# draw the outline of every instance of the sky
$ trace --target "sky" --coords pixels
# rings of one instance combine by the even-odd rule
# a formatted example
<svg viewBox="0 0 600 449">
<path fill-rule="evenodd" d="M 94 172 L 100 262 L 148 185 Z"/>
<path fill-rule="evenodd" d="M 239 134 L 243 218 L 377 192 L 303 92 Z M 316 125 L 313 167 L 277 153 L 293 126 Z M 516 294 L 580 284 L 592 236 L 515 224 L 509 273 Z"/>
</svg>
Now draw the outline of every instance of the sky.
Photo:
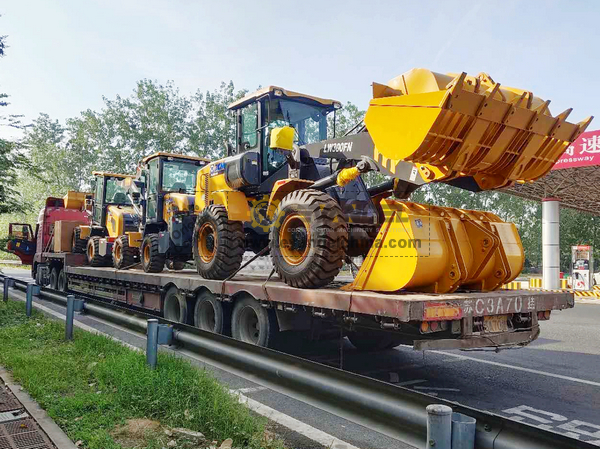
<svg viewBox="0 0 600 449">
<path fill-rule="evenodd" d="M 465 0 L 327 1 L 131 0 L 1 0 L 0 35 L 7 35 L 8 50 L 0 62 L 0 91 L 10 95 L 10 104 L 0 114 L 24 114 L 27 123 L 43 112 L 62 121 L 87 109 L 101 110 L 104 97 L 131 95 L 137 80 L 148 78 L 163 83 L 171 79 L 183 94 L 217 89 L 221 82 L 232 80 L 237 88 L 277 85 L 292 90 L 354 104 L 365 110 L 371 97 L 371 82 L 382 83 L 412 68 L 423 67 L 439 72 L 488 73 L 498 83 L 533 91 L 539 97 L 552 100 L 550 108 L 554 115 L 572 106 L 571 120 L 579 121 L 590 115 L 600 115 L 600 94 L 598 88 L 600 65 L 600 0 L 529 0 L 479 1 Z M 7 136 L 12 132 L 1 126 L 0 135 Z M 600 120 L 589 128 L 600 129 Z"/>
</svg>

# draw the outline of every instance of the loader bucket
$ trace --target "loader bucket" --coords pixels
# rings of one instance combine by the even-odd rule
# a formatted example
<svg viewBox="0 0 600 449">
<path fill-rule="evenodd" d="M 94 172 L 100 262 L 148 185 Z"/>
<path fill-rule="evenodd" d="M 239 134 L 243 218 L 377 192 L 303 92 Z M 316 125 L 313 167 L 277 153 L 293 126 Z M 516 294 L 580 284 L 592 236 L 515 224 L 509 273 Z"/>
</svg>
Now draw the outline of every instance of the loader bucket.
<svg viewBox="0 0 600 449">
<path fill-rule="evenodd" d="M 346 290 L 366 290 L 388 292 L 403 290 L 432 293 L 449 293 L 458 289 L 484 291 L 491 291 L 516 278 L 522 269 L 524 257 L 520 239 L 514 224 L 504 222 L 494 214 L 483 212 L 425 205 L 409 202 L 384 199 L 381 203 L 386 219 L 379 232 L 353 283 L 342 288 Z"/>
<path fill-rule="evenodd" d="M 545 175 L 566 149 L 589 125 L 591 117 L 577 124 L 566 122 L 570 109 L 554 117 L 548 110 L 549 102 L 534 96 L 531 92 L 509 87 L 502 87 L 483 72 L 475 77 L 463 73 L 443 75 L 424 69 L 413 69 L 383 85 L 373 83 L 373 98 L 367 111 L 365 123 L 376 147 L 375 158 L 385 164 L 390 160 L 393 167 L 399 161 L 410 161 L 418 166 L 426 180 L 450 180 L 465 176 L 473 176 L 482 191 L 497 188 L 520 182 L 533 181 Z"/>
</svg>

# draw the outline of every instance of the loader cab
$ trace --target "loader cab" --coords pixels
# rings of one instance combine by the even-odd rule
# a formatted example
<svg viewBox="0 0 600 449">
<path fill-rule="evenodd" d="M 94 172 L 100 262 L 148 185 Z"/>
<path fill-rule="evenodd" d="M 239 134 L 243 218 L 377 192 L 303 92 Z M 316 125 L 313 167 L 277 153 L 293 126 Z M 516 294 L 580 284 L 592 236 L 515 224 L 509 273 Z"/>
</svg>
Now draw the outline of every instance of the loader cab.
<svg viewBox="0 0 600 449">
<path fill-rule="evenodd" d="M 131 178 L 131 175 L 120 174 L 101 172 L 93 172 L 94 177 L 93 186 L 94 198 L 93 202 L 92 221 L 93 225 L 105 228 L 106 226 L 107 207 L 111 205 L 124 206 L 131 206 L 131 201 L 123 185 L 123 181 L 127 178 Z"/>
<path fill-rule="evenodd" d="M 146 203 L 145 208 L 145 224 L 151 224 L 161 222 L 164 214 L 164 197 L 168 194 L 194 195 L 198 170 L 207 164 L 208 160 L 204 158 L 159 152 L 143 159 L 140 169 L 142 178 L 144 182 Z"/>
<path fill-rule="evenodd" d="M 290 91 L 275 86 L 271 86 L 252 93 L 233 103 L 229 107 L 236 119 L 236 142 L 229 155 L 242 153 L 250 151 L 258 153 L 261 167 L 261 184 L 266 182 L 265 191 L 269 191 L 272 184 L 277 180 L 287 177 L 286 162 L 286 154 L 282 151 L 270 148 L 270 135 L 273 128 L 288 126 L 294 127 L 295 133 L 295 143 L 300 146 L 328 139 L 329 125 L 333 134 L 335 127 L 335 111 L 341 107 L 340 103 L 333 100 L 323 99 Z"/>
</svg>

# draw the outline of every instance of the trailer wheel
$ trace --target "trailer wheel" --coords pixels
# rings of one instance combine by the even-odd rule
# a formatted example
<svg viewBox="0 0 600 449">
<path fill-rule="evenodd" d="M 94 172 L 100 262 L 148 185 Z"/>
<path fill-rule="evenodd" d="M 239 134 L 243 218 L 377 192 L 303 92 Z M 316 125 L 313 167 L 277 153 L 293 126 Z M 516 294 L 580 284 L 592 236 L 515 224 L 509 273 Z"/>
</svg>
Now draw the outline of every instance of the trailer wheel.
<svg viewBox="0 0 600 449">
<path fill-rule="evenodd" d="M 198 273 L 205 279 L 216 279 L 221 280 L 225 279 L 237 271 L 241 265 L 245 248 L 243 226 L 241 222 L 229 220 L 225 206 L 211 205 L 205 209 L 196 220 L 193 235 L 193 249 L 194 259 Z"/>
<path fill-rule="evenodd" d="M 182 261 L 171 260 L 167 260 L 166 262 L 166 266 L 169 270 L 173 270 L 178 271 L 184 269 L 186 262 Z"/>
<path fill-rule="evenodd" d="M 165 263 L 165 255 L 159 252 L 158 238 L 158 234 L 149 234 L 143 240 L 141 248 L 141 254 L 142 266 L 145 272 L 150 273 L 159 273 L 163 271 Z"/>
<path fill-rule="evenodd" d="M 187 323 L 187 303 L 184 296 L 179 291 L 177 287 L 173 286 L 166 291 L 163 308 L 163 315 L 166 320 L 182 323 Z"/>
<path fill-rule="evenodd" d="M 50 288 L 57 290 L 58 288 L 58 271 L 57 267 L 53 267 L 50 272 Z"/>
<path fill-rule="evenodd" d="M 272 348 L 276 346 L 279 330 L 276 317 L 274 311 L 262 307 L 260 303 L 250 296 L 246 296 L 236 300 L 233 310 L 231 322 L 232 335 L 235 339 L 258 346 Z"/>
<path fill-rule="evenodd" d="M 203 290 L 198 293 L 194 312 L 194 325 L 199 329 L 220 334 L 227 335 L 231 335 L 231 321 L 230 312 L 227 313 L 228 308 L 224 306 L 222 302 L 218 300 L 214 294 L 206 290 Z"/>
<path fill-rule="evenodd" d="M 74 229 L 72 240 L 72 253 L 84 254 L 86 251 L 88 239 L 81 238 L 81 228 L 78 227 Z"/>
<path fill-rule="evenodd" d="M 68 291 L 68 282 L 67 278 L 66 273 L 63 268 L 61 269 L 58 274 L 57 283 L 57 288 L 59 291 L 66 292 Z"/>
<path fill-rule="evenodd" d="M 348 334 L 348 339 L 354 347 L 360 351 L 367 352 L 372 352 L 390 349 L 400 344 L 396 336 L 381 332 L 362 330 L 357 330 Z"/>
<path fill-rule="evenodd" d="M 277 273 L 286 284 L 299 288 L 318 288 L 329 284 L 339 272 L 345 258 L 348 240 L 348 234 L 346 222 L 339 205 L 332 197 L 323 192 L 311 189 L 301 189 L 293 192 L 284 197 L 275 213 L 276 223 L 272 226 L 270 234 L 270 253 Z"/>
<path fill-rule="evenodd" d="M 129 245 L 129 238 L 126 234 L 116 239 L 113 244 L 112 251 L 112 259 L 114 268 L 119 269 L 126 269 L 131 267 L 136 264 L 136 259 L 138 255 L 138 251 L 137 248 L 131 247 Z"/>
<path fill-rule="evenodd" d="M 101 256 L 99 252 L 100 237 L 94 236 L 89 239 L 87 243 L 86 256 L 88 264 L 93 267 L 100 267 L 109 265 L 109 261 L 110 255 Z"/>
</svg>

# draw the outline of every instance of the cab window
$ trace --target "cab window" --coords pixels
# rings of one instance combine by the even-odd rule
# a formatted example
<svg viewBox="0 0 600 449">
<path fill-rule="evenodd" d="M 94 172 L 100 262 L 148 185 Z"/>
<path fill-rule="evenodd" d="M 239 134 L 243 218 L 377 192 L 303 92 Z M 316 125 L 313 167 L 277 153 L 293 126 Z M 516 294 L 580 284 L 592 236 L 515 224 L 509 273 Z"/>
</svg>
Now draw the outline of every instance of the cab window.
<svg viewBox="0 0 600 449">
<path fill-rule="evenodd" d="M 242 110 L 241 123 L 242 121 L 242 133 L 241 137 L 242 149 L 253 148 L 257 146 L 258 142 L 257 132 L 258 124 L 258 105 L 256 102 L 249 105 Z"/>
</svg>

